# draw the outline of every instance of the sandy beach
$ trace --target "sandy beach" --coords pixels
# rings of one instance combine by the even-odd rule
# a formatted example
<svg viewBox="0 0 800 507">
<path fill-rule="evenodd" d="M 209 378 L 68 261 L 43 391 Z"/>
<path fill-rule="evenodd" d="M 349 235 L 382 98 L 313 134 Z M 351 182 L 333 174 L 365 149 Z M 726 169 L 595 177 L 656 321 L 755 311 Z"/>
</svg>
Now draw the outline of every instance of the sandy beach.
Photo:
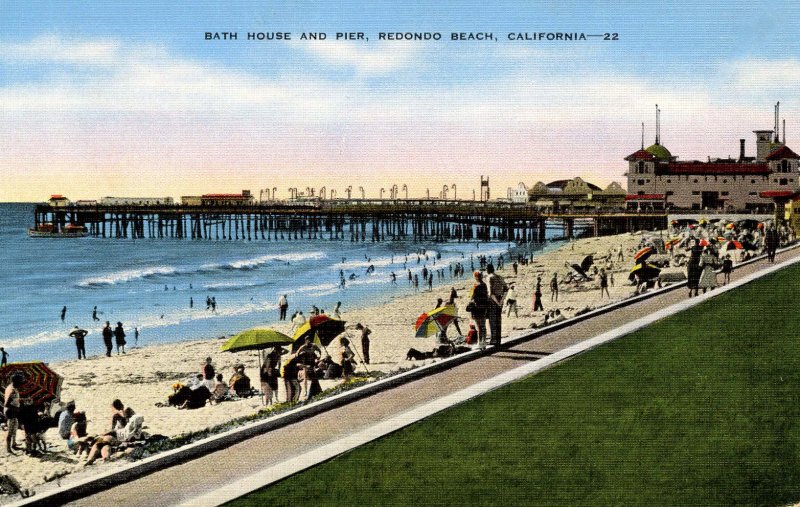
<svg viewBox="0 0 800 507">
<path fill-rule="evenodd" d="M 211 405 L 195 410 L 179 410 L 174 407 L 156 405 L 165 404 L 175 382 L 183 382 L 198 373 L 205 358 L 211 357 L 217 370 L 228 379 L 235 364 L 244 364 L 248 375 L 258 384 L 257 357 L 254 352 L 230 353 L 218 352 L 226 337 L 135 348 L 122 355 L 110 357 L 95 355 L 86 360 L 56 362 L 50 366 L 64 377 L 61 401 L 74 400 L 78 409 L 87 413 L 89 434 L 103 434 L 111 429 L 111 403 L 116 397 L 145 417 L 145 432 L 172 437 L 216 426 L 236 418 L 253 414 L 263 408 L 259 397 Z M 627 281 L 633 255 L 642 240 L 642 232 L 614 236 L 582 239 L 563 243 L 560 247 L 537 256 L 528 265 L 520 265 L 516 276 L 509 261 L 499 273 L 516 289 L 519 316 L 503 316 L 503 336 L 513 334 L 543 320 L 544 312 L 532 312 L 532 296 L 538 275 L 542 278 L 542 297 L 545 311 L 559 309 L 566 319 L 580 312 L 631 296 L 636 288 Z M 447 299 L 452 285 L 460 295 L 457 303 L 462 317 L 468 318 L 464 309 L 473 280 L 468 271 L 465 277 L 436 283 L 432 291 L 420 289 L 418 293 L 395 297 L 383 305 L 358 309 L 342 308 L 342 317 L 349 325 L 360 322 L 372 329 L 370 373 L 378 375 L 436 360 L 405 361 L 406 353 L 412 347 L 422 351 L 431 351 L 435 345 L 435 338 L 415 338 L 413 325 L 420 313 L 434 308 L 437 298 Z M 67 451 L 65 443 L 54 428 L 45 433 L 50 452 L 38 457 L 0 453 L 1 468 L 19 481 L 24 488 L 31 488 L 57 477 L 83 470 L 94 474 L 105 465 L 102 461 L 84 468 L 85 457 L 77 458 Z M 596 266 L 605 267 L 615 282 L 609 288 L 610 297 L 601 298 L 598 279 L 578 284 L 560 284 L 558 302 L 552 301 L 548 282 L 555 272 L 560 280 L 572 269 L 564 264 L 578 263 L 589 254 L 594 255 Z M 339 345 L 335 341 L 326 350 L 335 360 L 339 354 Z M 291 323 L 283 322 L 272 327 L 290 335 Z M 339 381 L 322 381 L 323 389 L 334 387 Z M 361 354 L 360 343 L 353 331 L 352 338 L 357 352 Z M 617 250 L 623 248 L 624 261 L 619 262 Z M 281 384 L 279 395 L 281 402 L 286 398 Z M 365 373 L 364 366 L 359 365 L 357 372 Z M 290 316 L 297 309 L 289 307 Z M 466 321 L 461 327 L 466 333 Z"/>
</svg>

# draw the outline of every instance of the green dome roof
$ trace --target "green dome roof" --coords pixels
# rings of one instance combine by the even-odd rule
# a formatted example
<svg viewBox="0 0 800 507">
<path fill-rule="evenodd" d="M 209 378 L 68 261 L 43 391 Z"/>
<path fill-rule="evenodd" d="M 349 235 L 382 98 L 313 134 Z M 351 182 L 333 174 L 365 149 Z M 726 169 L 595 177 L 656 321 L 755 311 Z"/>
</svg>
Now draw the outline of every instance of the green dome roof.
<svg viewBox="0 0 800 507">
<path fill-rule="evenodd" d="M 660 160 L 667 161 L 673 157 L 667 148 L 659 144 L 654 144 L 644 150 L 651 154 L 655 157 Z"/>
</svg>

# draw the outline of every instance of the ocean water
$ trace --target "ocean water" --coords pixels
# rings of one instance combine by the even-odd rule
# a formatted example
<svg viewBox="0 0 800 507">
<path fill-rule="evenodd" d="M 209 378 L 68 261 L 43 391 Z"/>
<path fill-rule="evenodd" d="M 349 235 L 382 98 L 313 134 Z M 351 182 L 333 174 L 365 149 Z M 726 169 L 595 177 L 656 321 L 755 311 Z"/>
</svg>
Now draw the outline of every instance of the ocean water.
<svg viewBox="0 0 800 507">
<path fill-rule="evenodd" d="M 383 243 L 317 240 L 295 241 L 225 241 L 150 239 L 124 240 L 85 237 L 76 239 L 28 238 L 26 231 L 33 221 L 33 204 L 0 204 L 0 288 L 5 296 L 0 299 L 0 343 L 11 355 L 11 361 L 72 359 L 75 355 L 74 340 L 67 335 L 75 325 L 91 331 L 85 340 L 88 356 L 104 352 L 100 331 L 105 321 L 122 322 L 128 335 L 128 346 L 134 346 L 134 327 L 140 328 L 139 346 L 221 336 L 278 321 L 277 301 L 281 294 L 287 294 L 290 314 L 301 309 L 307 316 L 312 304 L 332 313 L 335 303 L 341 300 L 343 311 L 387 302 L 390 297 L 410 292 L 404 261 L 408 255 L 407 268 L 418 274 L 424 268 L 447 268 L 451 263 L 462 262 L 469 275 L 471 255 L 497 256 L 509 251 L 509 243 L 477 244 L 392 242 Z M 339 289 L 339 272 L 358 276 Z M 217 312 L 206 310 L 206 297 L 216 298 Z M 434 276 L 434 287 L 450 284 L 449 268 L 442 283 Z M 424 247 L 430 259 L 417 262 L 417 252 Z M 397 273 L 398 285 L 390 284 L 390 272 Z M 59 314 L 65 305 L 68 309 L 63 323 Z M 91 320 L 94 305 L 100 321 Z M 376 268 L 372 274 L 365 273 L 370 263 Z M 538 252 L 553 245 L 537 245 Z M 557 229 L 548 229 L 548 235 L 558 234 Z M 432 266 L 437 253 L 442 256 Z"/>
</svg>

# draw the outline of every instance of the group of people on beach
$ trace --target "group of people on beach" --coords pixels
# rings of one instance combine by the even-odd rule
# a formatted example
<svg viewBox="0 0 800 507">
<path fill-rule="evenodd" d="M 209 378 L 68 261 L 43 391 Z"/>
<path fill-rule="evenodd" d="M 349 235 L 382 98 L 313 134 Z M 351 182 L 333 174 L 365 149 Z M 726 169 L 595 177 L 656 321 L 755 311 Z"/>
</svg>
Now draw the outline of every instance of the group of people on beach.
<svg viewBox="0 0 800 507">
<path fill-rule="evenodd" d="M 127 343 L 126 339 L 127 335 L 121 322 L 117 322 L 116 328 L 112 328 L 110 321 L 106 321 L 105 326 L 102 328 L 101 333 L 107 357 L 111 357 L 114 346 L 116 343 L 117 354 L 125 354 L 125 346 Z M 75 340 L 75 344 L 77 351 L 78 359 L 86 359 L 85 338 L 90 332 L 77 326 L 74 326 L 73 330 L 68 335 Z M 139 331 L 137 326 L 134 331 L 135 340 L 138 344 Z"/>
</svg>

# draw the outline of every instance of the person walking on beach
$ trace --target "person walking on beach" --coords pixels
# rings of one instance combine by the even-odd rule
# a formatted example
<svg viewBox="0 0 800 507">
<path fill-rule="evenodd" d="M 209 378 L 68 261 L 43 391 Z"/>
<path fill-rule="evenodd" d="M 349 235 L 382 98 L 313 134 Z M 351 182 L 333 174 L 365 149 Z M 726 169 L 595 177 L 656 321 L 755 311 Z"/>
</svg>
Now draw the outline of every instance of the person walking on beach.
<svg viewBox="0 0 800 507">
<path fill-rule="evenodd" d="M 8 359 L 9 355 L 2 346 L 1 348 L 0 346 L 0 352 L 1 356 L 0 361 L 0 367 L 5 367 L 8 363 Z"/>
<path fill-rule="evenodd" d="M 541 276 L 537 276 L 537 280 L 534 293 L 533 311 L 544 311 L 542 302 L 541 281 Z"/>
<path fill-rule="evenodd" d="M 69 336 L 74 338 L 79 361 L 81 358 L 86 359 L 85 344 L 85 337 L 89 332 L 76 326 L 75 326 L 73 330 L 69 335 Z"/>
<path fill-rule="evenodd" d="M 67 308 L 65 305 L 62 309 L 60 314 L 60 318 L 62 322 L 65 321 L 65 317 L 67 312 Z"/>
<path fill-rule="evenodd" d="M 135 343 L 135 347 L 138 347 L 139 331 L 138 327 L 135 327 L 134 330 Z"/>
<path fill-rule="evenodd" d="M 335 318 L 340 319 L 341 319 L 341 301 L 338 301 L 334 309 L 333 314 Z"/>
<path fill-rule="evenodd" d="M 98 321 L 100 320 L 98 316 L 97 306 L 94 306 L 92 314 L 92 320 L 94 321 Z"/>
<path fill-rule="evenodd" d="M 362 347 L 363 359 L 365 364 L 370 364 L 370 342 L 369 335 L 371 334 L 371 330 L 366 326 L 360 323 L 358 323 L 355 328 L 361 332 L 361 343 Z"/>
<path fill-rule="evenodd" d="M 193 307 L 193 299 L 190 295 L 190 299 L 189 304 L 191 310 Z"/>
<path fill-rule="evenodd" d="M 510 316 L 512 310 L 518 318 L 518 309 L 516 295 L 514 285 L 510 285 L 509 290 L 507 296 L 506 303 L 508 307 L 507 316 L 511 317 Z"/>
<path fill-rule="evenodd" d="M 483 282 L 483 277 L 480 271 L 474 271 L 473 275 L 475 280 L 474 284 L 471 291 L 471 300 L 466 309 L 470 314 L 478 330 L 478 346 L 482 351 L 486 346 L 486 316 L 489 300 L 487 287 Z"/>
<path fill-rule="evenodd" d="M 599 273 L 600 295 L 601 300 L 603 296 L 604 291 L 606 295 L 610 300 L 610 295 L 608 289 L 608 276 L 604 268 L 601 268 Z"/>
<path fill-rule="evenodd" d="M 216 302 L 215 297 L 211 297 L 211 310 L 214 314 L 216 311 L 216 307 L 217 303 Z"/>
<path fill-rule="evenodd" d="M 124 331 L 122 323 L 118 322 L 116 327 L 113 332 L 115 338 L 118 356 L 121 350 L 122 354 L 125 354 L 124 346 L 126 345 L 125 339 L 126 335 Z"/>
<path fill-rule="evenodd" d="M 288 308 L 288 301 L 287 296 L 288 295 L 284 294 L 280 296 L 278 303 L 279 311 L 279 320 L 283 321 L 286 320 L 286 316 Z"/>
<path fill-rule="evenodd" d="M 296 331 L 296 330 L 306 322 L 306 319 L 302 311 L 299 311 L 292 319 L 292 332 Z"/>
<path fill-rule="evenodd" d="M 550 282 L 551 302 L 558 302 L 558 297 L 559 289 L 558 284 L 557 273 L 554 272 L 552 278 Z"/>
<path fill-rule="evenodd" d="M 206 309 L 209 310 L 211 309 L 211 298 L 207 296 L 206 301 Z"/>
<path fill-rule="evenodd" d="M 113 342 L 112 340 L 114 335 L 112 330 L 110 326 L 110 322 L 106 321 L 105 327 L 102 330 L 102 335 L 105 347 L 106 347 L 106 356 L 110 358 L 113 348 Z"/>
</svg>

